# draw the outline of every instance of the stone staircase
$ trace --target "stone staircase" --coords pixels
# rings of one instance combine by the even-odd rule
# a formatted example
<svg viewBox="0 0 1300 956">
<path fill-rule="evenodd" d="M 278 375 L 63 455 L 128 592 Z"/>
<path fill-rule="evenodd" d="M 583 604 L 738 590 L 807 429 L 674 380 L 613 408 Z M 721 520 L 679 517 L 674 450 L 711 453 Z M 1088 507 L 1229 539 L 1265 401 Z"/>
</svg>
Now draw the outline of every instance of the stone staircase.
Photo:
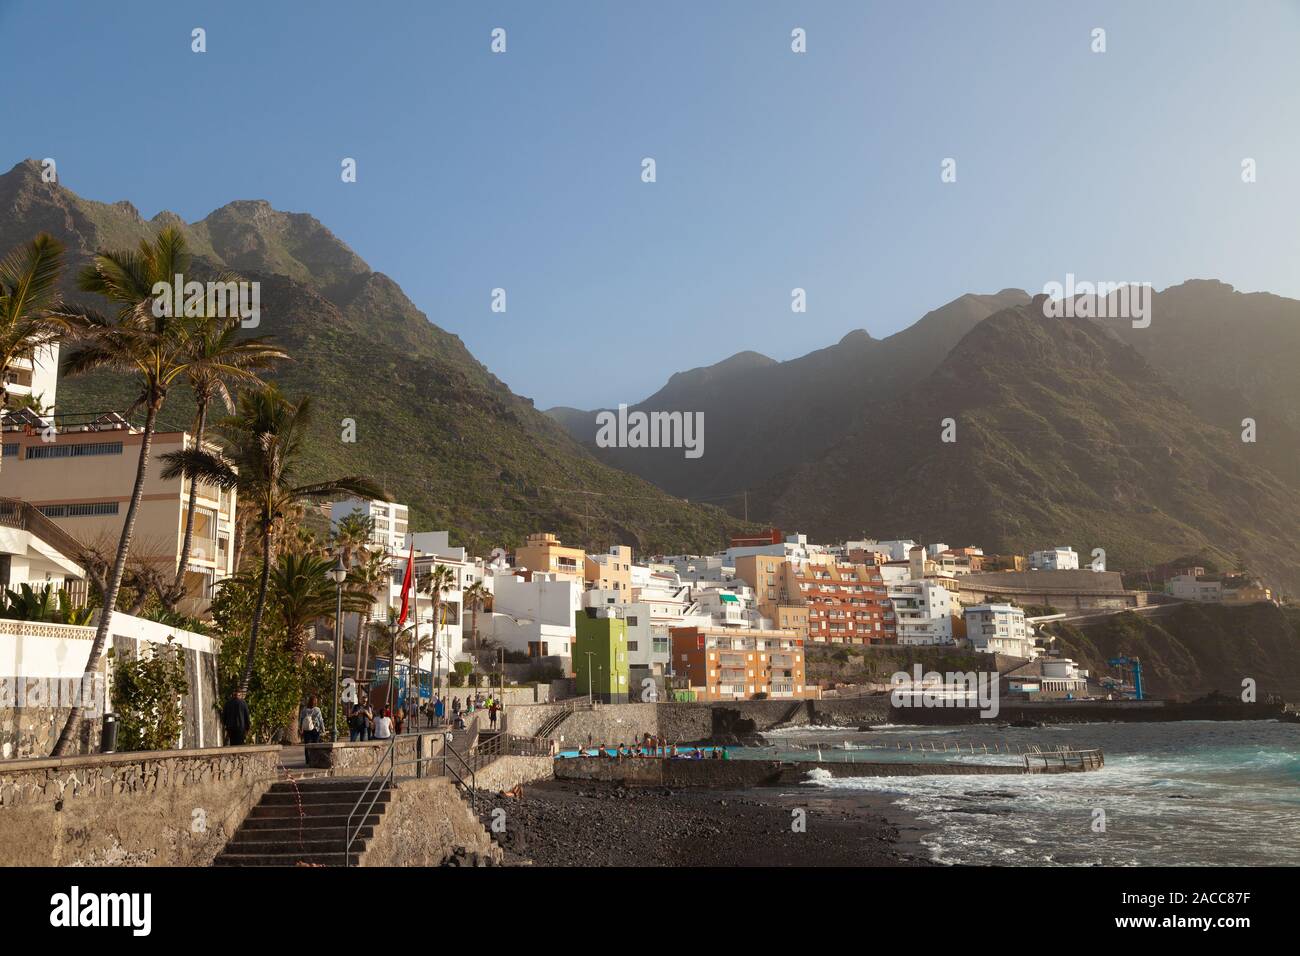
<svg viewBox="0 0 1300 956">
<path fill-rule="evenodd" d="M 365 778 L 310 778 L 276 782 L 262 797 L 214 861 L 214 866 L 292 866 L 301 865 L 343 866 L 348 819 L 366 783 Z M 363 820 L 358 816 L 352 822 L 361 826 L 348 860 L 349 865 L 356 865 L 380 821 L 392 794 L 385 788 L 379 793 L 372 810 Z"/>
</svg>

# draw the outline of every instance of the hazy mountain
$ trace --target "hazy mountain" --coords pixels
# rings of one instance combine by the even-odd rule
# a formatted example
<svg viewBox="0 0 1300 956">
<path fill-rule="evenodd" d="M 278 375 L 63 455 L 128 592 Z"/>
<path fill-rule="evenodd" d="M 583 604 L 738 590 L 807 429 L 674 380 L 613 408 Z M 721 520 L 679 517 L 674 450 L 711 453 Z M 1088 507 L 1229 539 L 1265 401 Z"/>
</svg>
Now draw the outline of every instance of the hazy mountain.
<svg viewBox="0 0 1300 956">
<path fill-rule="evenodd" d="M 1007 289 L 993 295 L 966 295 L 933 311 L 908 328 L 879 341 L 861 329 L 849 333 L 836 344 L 782 363 L 754 352 L 742 352 L 712 366 L 677 373 L 657 392 L 630 410 L 704 412 L 704 455 L 688 460 L 679 449 L 593 449 L 600 458 L 685 497 L 717 499 L 735 512 L 740 500 L 738 493 L 830 448 L 857 424 L 868 404 L 890 398 L 933 371 L 955 343 L 981 320 L 1004 308 L 1029 301 L 1026 292 Z M 548 412 L 582 442 L 594 441 L 596 413 L 566 408 Z"/>
<path fill-rule="evenodd" d="M 930 375 L 896 400 L 874 405 L 864 420 L 825 453 L 773 479 L 751 502 L 751 512 L 824 539 L 865 532 L 882 537 L 905 536 L 1021 551 L 1068 542 L 1084 553 L 1104 547 L 1112 567 L 1141 567 L 1181 554 L 1203 553 L 1220 557 L 1226 566 L 1239 561 L 1276 582 L 1300 586 L 1300 503 L 1294 488 L 1263 466 L 1258 445 L 1241 443 L 1238 433 L 1204 422 L 1144 356 L 1095 321 L 1044 318 L 1041 308 L 1029 305 L 1003 311 L 977 324 Z M 955 419 L 956 442 L 942 442 L 942 421 Z"/>
<path fill-rule="evenodd" d="M 311 393 L 318 406 L 310 459 L 313 472 L 363 472 L 382 480 L 396 499 L 411 504 L 417 528 L 452 528 L 471 547 L 513 546 L 529 530 L 553 530 L 569 541 L 602 548 L 618 541 L 664 551 L 715 549 L 739 523 L 718 509 L 681 503 L 648 483 L 600 463 L 557 424 L 511 391 L 469 353 L 459 338 L 431 323 L 387 276 L 375 271 L 310 215 L 277 211 L 262 201 L 235 201 L 190 225 L 167 211 L 146 222 L 130 203 L 96 203 L 40 179 L 40 166 L 28 160 L 0 177 L 0 250 L 7 250 L 45 230 L 68 243 L 73 264 L 65 283 L 72 297 L 75 270 L 97 249 L 129 247 L 168 223 L 183 227 L 204 270 L 232 269 L 261 282 L 261 334 L 272 334 L 296 359 L 274 375 L 291 396 Z M 59 382 L 58 411 L 79 412 L 126 407 L 131 387 L 120 377 L 98 375 Z M 186 393 L 169 396 L 163 419 L 173 427 L 186 427 L 193 407 Z M 341 442 L 344 418 L 356 421 L 356 444 Z"/>
</svg>

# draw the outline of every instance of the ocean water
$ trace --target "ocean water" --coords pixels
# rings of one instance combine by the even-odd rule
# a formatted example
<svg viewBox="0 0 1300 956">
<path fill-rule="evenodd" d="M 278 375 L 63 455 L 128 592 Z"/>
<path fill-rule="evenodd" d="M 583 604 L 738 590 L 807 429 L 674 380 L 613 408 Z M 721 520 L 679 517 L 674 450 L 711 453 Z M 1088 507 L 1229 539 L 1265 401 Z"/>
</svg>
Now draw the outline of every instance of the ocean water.
<svg viewBox="0 0 1300 956">
<path fill-rule="evenodd" d="M 1095 772 L 1023 776 L 839 777 L 814 769 L 804 788 L 817 788 L 823 796 L 872 792 L 884 794 L 935 829 L 923 841 L 936 861 L 955 864 L 1043 865 L 1300 865 L 1300 725 L 1274 722 L 1206 722 L 1077 724 L 1028 729 L 887 727 L 868 732 L 800 727 L 767 735 L 773 747 L 750 748 L 736 756 L 808 760 L 906 760 L 1019 763 L 1016 750 L 1036 743 L 1046 751 L 1064 746 L 1105 751 L 1105 768 Z M 920 753 L 920 748 L 938 747 L 940 753 Z"/>
</svg>

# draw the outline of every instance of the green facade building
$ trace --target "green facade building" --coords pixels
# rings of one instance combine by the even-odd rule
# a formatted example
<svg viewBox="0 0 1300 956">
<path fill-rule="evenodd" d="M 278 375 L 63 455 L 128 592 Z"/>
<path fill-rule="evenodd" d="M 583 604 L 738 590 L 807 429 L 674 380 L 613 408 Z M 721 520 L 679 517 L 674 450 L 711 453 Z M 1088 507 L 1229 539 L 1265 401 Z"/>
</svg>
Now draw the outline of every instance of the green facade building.
<svg viewBox="0 0 1300 956">
<path fill-rule="evenodd" d="M 576 692 L 581 695 L 591 694 L 594 700 L 609 703 L 626 703 L 629 699 L 629 672 L 626 622 L 613 607 L 579 609 L 575 614 L 575 640 L 572 660 L 576 677 Z"/>
</svg>

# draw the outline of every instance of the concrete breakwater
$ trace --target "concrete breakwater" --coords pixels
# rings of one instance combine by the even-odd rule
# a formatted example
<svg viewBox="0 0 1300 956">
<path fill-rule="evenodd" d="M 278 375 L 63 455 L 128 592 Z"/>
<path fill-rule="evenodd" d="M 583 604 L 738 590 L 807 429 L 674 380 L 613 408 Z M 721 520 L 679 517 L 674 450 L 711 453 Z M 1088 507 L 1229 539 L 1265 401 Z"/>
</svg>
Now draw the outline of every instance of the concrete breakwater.
<svg viewBox="0 0 1300 956">
<path fill-rule="evenodd" d="M 976 708 L 932 707 L 891 708 L 886 721 L 893 724 L 952 725 L 1030 722 L 1046 724 L 1105 722 L 1160 722 L 1201 720 L 1234 721 L 1279 719 L 1283 712 L 1282 706 L 1263 703 L 1186 703 L 1162 701 L 1079 701 L 1009 702 L 1004 698 L 995 719 L 984 719 Z"/>
<path fill-rule="evenodd" d="M 601 704 L 590 710 L 571 710 L 562 704 L 541 704 L 506 708 L 506 727 L 510 733 L 531 737 L 551 718 L 567 713 L 551 735 L 565 744 L 634 742 L 648 734 L 681 743 L 741 738 L 784 727 L 810 725 L 855 728 L 864 724 L 885 723 L 890 719 L 886 695 L 830 700 L 764 700 L 717 703 L 655 703 Z"/>
<path fill-rule="evenodd" d="M 796 763 L 764 760 L 693 760 L 644 758 L 559 758 L 554 761 L 554 776 L 556 780 L 585 781 L 641 787 L 686 787 L 731 788 L 789 785 L 805 782 L 811 770 L 824 770 L 834 777 L 906 777 L 936 775 L 1023 775 L 1030 773 L 1064 772 L 1053 768 L 1028 767 L 1024 763 L 982 764 L 965 763 L 850 762 L 801 761 Z M 1077 772 L 1101 768 L 1100 754 L 1094 764 L 1073 766 L 1067 769 Z"/>
</svg>

